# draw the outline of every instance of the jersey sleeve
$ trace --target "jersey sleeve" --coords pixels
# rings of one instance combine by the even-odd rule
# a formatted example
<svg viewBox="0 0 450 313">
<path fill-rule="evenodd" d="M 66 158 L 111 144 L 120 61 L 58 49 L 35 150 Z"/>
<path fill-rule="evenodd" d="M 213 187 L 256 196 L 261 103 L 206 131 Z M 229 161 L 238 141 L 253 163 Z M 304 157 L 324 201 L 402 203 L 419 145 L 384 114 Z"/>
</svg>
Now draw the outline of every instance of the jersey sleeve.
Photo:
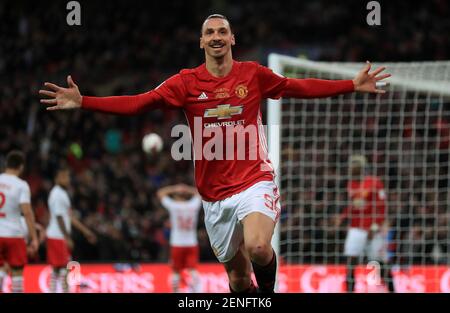
<svg viewBox="0 0 450 313">
<path fill-rule="evenodd" d="M 383 188 L 381 188 L 377 190 L 377 196 L 378 200 L 383 201 L 385 201 L 387 199 L 387 195 L 385 189 Z"/>
<path fill-rule="evenodd" d="M 72 205 L 71 200 L 68 194 L 65 195 L 65 196 L 67 204 L 68 204 L 69 210 L 69 211 L 72 210 Z"/>
<path fill-rule="evenodd" d="M 56 216 L 59 216 L 64 215 L 64 208 L 65 202 L 64 204 L 64 199 L 62 196 L 62 194 L 56 193 L 54 193 L 51 198 L 49 202 L 49 206 L 50 212 Z"/>
<path fill-rule="evenodd" d="M 376 202 L 376 223 L 379 225 L 383 223 L 385 219 L 387 200 L 387 195 L 382 180 L 378 178 L 377 177 L 375 182 Z"/>
<path fill-rule="evenodd" d="M 197 196 L 192 197 L 192 199 L 190 199 L 190 206 L 196 208 L 196 209 L 200 209 L 202 204 L 202 198 L 200 196 L 196 195 Z"/>
<path fill-rule="evenodd" d="M 168 196 L 164 196 L 161 201 L 161 204 L 169 211 L 173 210 L 175 206 L 175 202 Z"/>
<path fill-rule="evenodd" d="M 266 98 L 279 99 L 282 95 L 287 83 L 287 78 L 274 72 L 270 69 L 262 65 L 258 65 L 257 71 L 257 75 L 260 89 L 262 98 Z"/>
<path fill-rule="evenodd" d="M 335 96 L 355 91 L 354 90 L 354 85 L 352 80 L 329 80 L 309 78 L 305 79 L 287 78 L 274 72 L 266 67 L 259 65 L 258 70 L 258 76 L 262 98 L 268 98 L 277 99 L 281 97 L 292 98 L 321 98 Z"/>
<path fill-rule="evenodd" d="M 182 107 L 184 104 L 186 96 L 186 89 L 182 78 L 180 74 L 176 74 L 166 80 L 158 86 L 155 90 L 156 93 L 161 96 L 166 104 L 177 107 Z"/>
<path fill-rule="evenodd" d="M 186 94 L 186 89 L 182 78 L 180 74 L 176 74 L 165 81 L 153 90 L 141 94 L 129 96 L 92 97 L 88 96 L 82 96 L 82 108 L 106 113 L 110 113 L 128 115 L 138 114 L 149 110 L 162 108 L 164 104 L 170 106 L 181 107 L 184 105 Z"/>
<path fill-rule="evenodd" d="M 22 204 L 30 204 L 31 202 L 31 194 L 29 185 L 26 183 L 24 183 L 21 189 L 20 194 L 19 203 Z"/>
<path fill-rule="evenodd" d="M 164 103 L 163 99 L 153 90 L 148 92 L 136 95 L 101 97 L 82 96 L 82 108 L 84 109 L 108 113 L 127 115 L 139 114 L 148 110 L 161 108 Z"/>
</svg>

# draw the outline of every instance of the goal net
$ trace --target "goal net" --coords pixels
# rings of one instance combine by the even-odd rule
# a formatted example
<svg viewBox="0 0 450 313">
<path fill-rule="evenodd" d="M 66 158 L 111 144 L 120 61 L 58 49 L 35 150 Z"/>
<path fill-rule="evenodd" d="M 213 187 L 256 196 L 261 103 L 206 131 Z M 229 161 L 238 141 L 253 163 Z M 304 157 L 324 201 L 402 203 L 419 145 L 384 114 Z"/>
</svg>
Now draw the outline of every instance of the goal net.
<svg viewBox="0 0 450 313">
<path fill-rule="evenodd" d="M 392 265 L 393 282 L 397 292 L 450 292 L 450 230 L 450 183 L 449 164 L 450 142 L 450 61 L 429 62 L 373 63 L 372 70 L 383 64 L 392 75 L 386 94 L 378 95 L 354 93 L 323 99 L 291 99 L 269 100 L 267 109 L 269 148 L 269 154 L 277 170 L 277 180 L 281 194 L 282 213 L 274 238 L 274 245 L 278 251 L 281 266 L 278 275 L 278 292 L 346 292 L 348 278 L 344 247 L 350 222 L 347 218 L 339 227 L 336 220 L 351 203 L 347 191 L 349 159 L 352 155 L 363 155 L 367 160 L 368 174 L 381 178 L 386 192 L 386 219 L 390 226 L 381 230 L 380 235 L 385 239 L 386 263 Z M 299 78 L 352 79 L 365 63 L 314 62 L 271 53 L 268 65 L 276 72 L 285 76 Z M 359 257 L 354 276 L 355 292 L 385 292 L 385 279 L 373 280 L 373 275 L 379 275 L 379 270 L 365 253 Z"/>
</svg>

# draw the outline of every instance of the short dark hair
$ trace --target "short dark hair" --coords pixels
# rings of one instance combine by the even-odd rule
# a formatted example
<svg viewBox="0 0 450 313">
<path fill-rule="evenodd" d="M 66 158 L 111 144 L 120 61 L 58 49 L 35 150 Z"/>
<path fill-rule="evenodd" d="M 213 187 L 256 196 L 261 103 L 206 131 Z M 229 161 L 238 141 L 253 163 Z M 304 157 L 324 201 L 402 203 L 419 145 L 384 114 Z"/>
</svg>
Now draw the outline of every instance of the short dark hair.
<svg viewBox="0 0 450 313">
<path fill-rule="evenodd" d="M 19 169 L 20 167 L 21 166 L 25 164 L 25 156 L 23 152 L 18 150 L 13 150 L 9 152 L 6 157 L 6 168 L 13 169 Z"/>
<path fill-rule="evenodd" d="M 228 19 L 225 15 L 219 14 L 211 14 L 206 18 L 202 24 L 201 33 L 200 31 L 201 35 L 203 31 L 203 26 L 205 23 L 207 21 L 214 18 L 222 19 L 228 22 L 228 23 L 230 27 L 231 32 L 233 33 L 233 32 L 230 21 Z"/>
<path fill-rule="evenodd" d="M 56 180 L 56 177 L 62 173 L 67 172 L 71 173 L 70 172 L 70 169 L 68 165 L 64 162 L 62 162 L 59 166 L 55 167 L 53 172 L 53 176 Z"/>
</svg>

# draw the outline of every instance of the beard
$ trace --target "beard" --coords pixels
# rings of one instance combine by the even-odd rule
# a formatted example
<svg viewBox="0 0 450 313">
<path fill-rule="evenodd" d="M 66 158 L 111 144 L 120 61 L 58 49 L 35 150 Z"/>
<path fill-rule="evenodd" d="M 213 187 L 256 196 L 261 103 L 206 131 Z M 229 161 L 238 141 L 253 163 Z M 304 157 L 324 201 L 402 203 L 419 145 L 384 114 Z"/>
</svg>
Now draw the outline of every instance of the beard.
<svg viewBox="0 0 450 313">
<path fill-rule="evenodd" d="M 229 51 L 229 47 L 228 49 L 225 45 L 224 47 L 217 51 L 216 51 L 213 49 L 212 48 L 207 50 L 207 54 L 212 57 L 216 59 L 220 59 L 224 57 Z"/>
</svg>

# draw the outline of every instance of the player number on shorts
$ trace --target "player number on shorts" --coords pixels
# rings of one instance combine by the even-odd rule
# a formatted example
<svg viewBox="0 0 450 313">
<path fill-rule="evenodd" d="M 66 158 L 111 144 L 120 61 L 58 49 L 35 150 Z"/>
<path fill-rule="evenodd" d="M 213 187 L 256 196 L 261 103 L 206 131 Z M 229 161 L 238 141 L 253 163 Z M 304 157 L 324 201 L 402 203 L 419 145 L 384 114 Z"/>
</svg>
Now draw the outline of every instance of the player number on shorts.
<svg viewBox="0 0 450 313">
<path fill-rule="evenodd" d="M 264 194 L 265 204 L 266 207 L 273 211 L 278 212 L 277 205 L 278 199 L 279 201 L 279 196 L 277 188 L 274 188 L 274 196 L 276 197 L 272 197 L 272 196 L 268 194 Z"/>
<path fill-rule="evenodd" d="M 0 192 L 0 210 L 2 209 L 5 203 L 6 199 L 5 195 L 3 194 L 5 193 Z M 2 218 L 6 217 L 6 214 L 1 212 L 0 213 L 0 218 Z"/>
</svg>

